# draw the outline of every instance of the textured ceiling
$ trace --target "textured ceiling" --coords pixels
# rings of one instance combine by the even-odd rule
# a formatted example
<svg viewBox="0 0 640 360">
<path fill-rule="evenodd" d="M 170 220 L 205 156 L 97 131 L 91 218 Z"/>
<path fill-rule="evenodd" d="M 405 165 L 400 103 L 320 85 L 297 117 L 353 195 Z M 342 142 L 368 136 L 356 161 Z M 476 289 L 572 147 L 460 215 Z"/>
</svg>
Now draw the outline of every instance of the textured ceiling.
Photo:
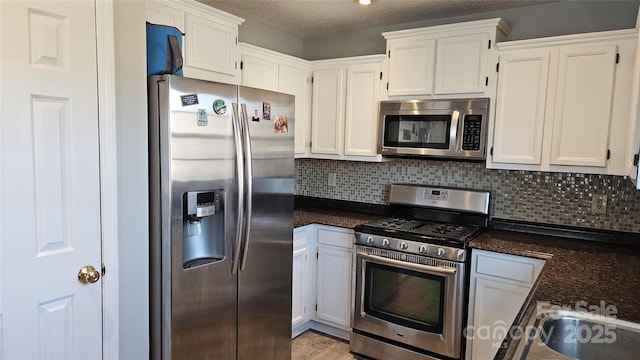
<svg viewBox="0 0 640 360">
<path fill-rule="evenodd" d="M 333 33 L 349 31 L 371 27 L 384 26 L 430 19 L 442 18 L 531 5 L 550 1 L 548 0 L 376 0 L 369 6 L 363 6 L 352 0 L 297 0 L 291 1 L 269 0 L 197 0 L 203 3 L 245 19 L 259 22 L 301 38 L 319 37 Z"/>
</svg>

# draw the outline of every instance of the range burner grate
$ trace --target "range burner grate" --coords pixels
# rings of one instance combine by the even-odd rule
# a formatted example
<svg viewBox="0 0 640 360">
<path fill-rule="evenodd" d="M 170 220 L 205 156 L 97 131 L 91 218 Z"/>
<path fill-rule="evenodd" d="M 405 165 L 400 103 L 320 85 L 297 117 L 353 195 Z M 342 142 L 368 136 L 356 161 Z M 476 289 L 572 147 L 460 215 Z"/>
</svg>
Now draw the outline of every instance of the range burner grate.
<svg viewBox="0 0 640 360">
<path fill-rule="evenodd" d="M 394 233 L 400 232 L 412 235 L 444 238 L 464 242 L 473 237 L 479 230 L 478 226 L 426 221 L 398 218 L 386 218 L 375 222 L 367 224 L 367 226 L 379 229 L 383 231 Z"/>
</svg>

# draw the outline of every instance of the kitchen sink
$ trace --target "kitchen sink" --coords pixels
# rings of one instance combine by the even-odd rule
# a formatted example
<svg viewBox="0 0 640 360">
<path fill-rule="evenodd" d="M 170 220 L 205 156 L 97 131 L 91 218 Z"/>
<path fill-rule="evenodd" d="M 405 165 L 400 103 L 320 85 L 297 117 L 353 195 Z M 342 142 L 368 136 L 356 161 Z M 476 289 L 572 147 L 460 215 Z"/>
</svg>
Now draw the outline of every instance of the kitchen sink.
<svg viewBox="0 0 640 360">
<path fill-rule="evenodd" d="M 527 359 L 571 359 L 588 360 L 605 359 L 627 360 L 638 359 L 640 352 L 640 324 L 619 320 L 615 318 L 580 311 L 558 310 L 550 310 L 533 315 L 525 328 L 513 358 L 522 360 Z"/>
</svg>

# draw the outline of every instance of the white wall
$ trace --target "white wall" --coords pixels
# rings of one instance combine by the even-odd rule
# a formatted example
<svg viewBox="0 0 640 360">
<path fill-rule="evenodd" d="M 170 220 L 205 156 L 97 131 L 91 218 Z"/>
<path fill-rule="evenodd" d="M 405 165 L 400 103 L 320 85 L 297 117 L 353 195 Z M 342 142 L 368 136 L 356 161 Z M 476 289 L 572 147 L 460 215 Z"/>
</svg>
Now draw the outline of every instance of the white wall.
<svg viewBox="0 0 640 360">
<path fill-rule="evenodd" d="M 145 7 L 144 1 L 116 0 L 114 5 L 116 62 L 117 132 L 119 251 L 118 250 L 120 297 L 119 330 L 119 359 L 149 359 L 149 298 L 148 283 L 149 255 L 148 214 L 147 127 Z"/>
<path fill-rule="evenodd" d="M 265 48 L 293 56 L 298 57 L 302 57 L 302 40 L 292 35 L 275 29 L 254 21 L 246 21 L 239 26 L 239 41 L 248 43 L 257 46 Z"/>
</svg>

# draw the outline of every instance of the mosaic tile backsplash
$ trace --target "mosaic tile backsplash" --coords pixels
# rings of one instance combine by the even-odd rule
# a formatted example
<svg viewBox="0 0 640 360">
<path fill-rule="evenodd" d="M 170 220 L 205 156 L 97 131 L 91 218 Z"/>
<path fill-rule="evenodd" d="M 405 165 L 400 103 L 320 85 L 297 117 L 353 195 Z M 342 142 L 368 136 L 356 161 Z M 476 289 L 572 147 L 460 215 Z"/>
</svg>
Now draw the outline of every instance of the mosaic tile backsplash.
<svg viewBox="0 0 640 360">
<path fill-rule="evenodd" d="M 556 173 L 486 169 L 483 163 L 423 160 L 419 159 L 400 159 L 378 163 L 308 159 L 297 159 L 295 163 L 295 194 L 299 195 L 378 204 L 388 204 L 388 185 L 395 183 L 410 183 L 436 186 L 457 187 L 491 191 L 490 215 L 496 218 L 598 229 L 640 233 L 640 193 L 627 177 L 571 173 Z M 593 194 L 607 195 L 607 214 L 596 214 L 591 211 Z M 336 187 L 328 186 L 327 175 L 330 171 L 337 174 Z"/>
</svg>

